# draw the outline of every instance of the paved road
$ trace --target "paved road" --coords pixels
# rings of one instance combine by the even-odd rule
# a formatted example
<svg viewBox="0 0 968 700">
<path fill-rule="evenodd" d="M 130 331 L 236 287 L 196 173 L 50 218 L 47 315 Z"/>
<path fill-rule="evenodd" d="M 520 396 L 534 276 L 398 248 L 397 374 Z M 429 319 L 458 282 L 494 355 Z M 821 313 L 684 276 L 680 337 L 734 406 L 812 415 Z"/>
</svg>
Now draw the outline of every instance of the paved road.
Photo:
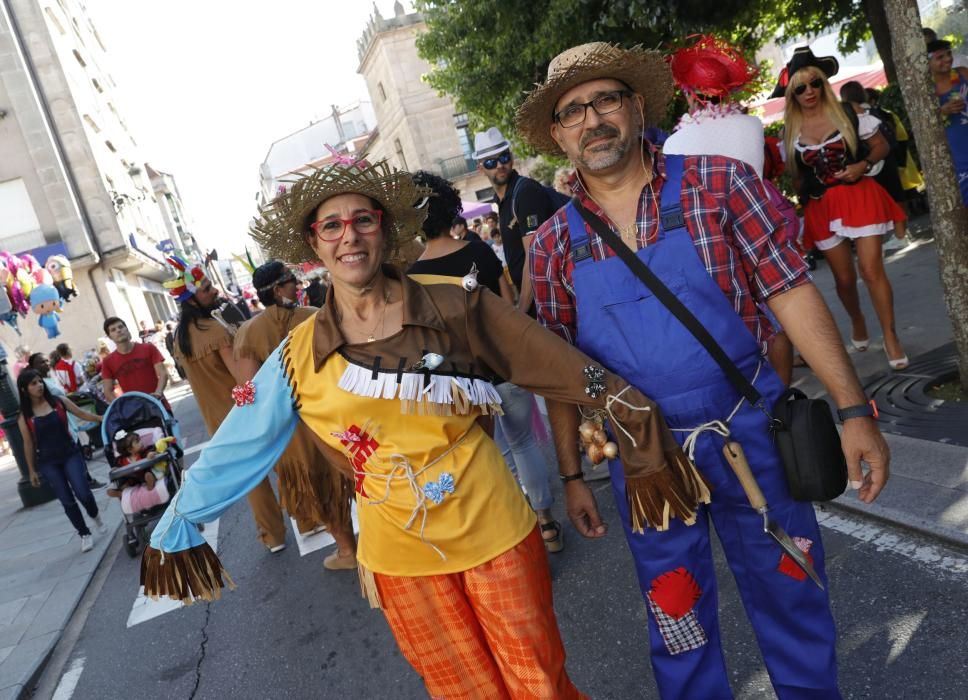
<svg viewBox="0 0 968 700">
<path fill-rule="evenodd" d="M 398 653 L 380 612 L 370 610 L 359 595 L 355 573 L 323 571 L 323 550 L 301 557 L 293 544 L 282 554 L 270 555 L 256 541 L 254 525 L 244 501 L 218 522 L 218 552 L 239 587 L 214 604 L 195 604 L 127 628 L 137 592 L 139 562 L 119 553 L 111 566 L 64 666 L 43 680 L 40 692 L 59 698 L 215 699 L 220 698 L 422 698 L 422 684 Z M 968 680 L 963 651 L 964 625 L 968 617 L 968 559 L 966 555 L 857 518 L 823 512 L 834 612 L 840 628 L 841 685 L 846 698 L 968 698 Z M 645 613 L 605 485 L 599 499 L 614 530 L 603 542 L 582 541 L 569 528 L 566 552 L 553 558 L 556 604 L 573 678 L 595 698 L 633 699 L 657 697 L 646 657 Z M 768 698 L 773 696 L 751 632 L 722 557 L 718 553 L 724 642 L 737 698 Z M 175 408 L 185 426 L 197 422 L 197 410 L 189 397 Z"/>
</svg>

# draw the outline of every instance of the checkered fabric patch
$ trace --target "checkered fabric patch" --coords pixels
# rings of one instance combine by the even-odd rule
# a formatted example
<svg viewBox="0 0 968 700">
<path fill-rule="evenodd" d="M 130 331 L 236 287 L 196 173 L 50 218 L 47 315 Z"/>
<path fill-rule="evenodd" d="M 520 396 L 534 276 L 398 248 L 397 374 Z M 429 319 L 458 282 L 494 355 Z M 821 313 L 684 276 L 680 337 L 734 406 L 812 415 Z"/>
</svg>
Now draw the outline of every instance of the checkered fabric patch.
<svg viewBox="0 0 968 700">
<path fill-rule="evenodd" d="M 680 618 L 676 619 L 662 611 L 660 607 L 652 601 L 651 592 L 647 597 L 648 604 L 656 620 L 659 631 L 670 654 L 675 655 L 699 648 L 707 643 L 708 639 L 696 616 L 695 611 L 691 610 Z"/>
</svg>

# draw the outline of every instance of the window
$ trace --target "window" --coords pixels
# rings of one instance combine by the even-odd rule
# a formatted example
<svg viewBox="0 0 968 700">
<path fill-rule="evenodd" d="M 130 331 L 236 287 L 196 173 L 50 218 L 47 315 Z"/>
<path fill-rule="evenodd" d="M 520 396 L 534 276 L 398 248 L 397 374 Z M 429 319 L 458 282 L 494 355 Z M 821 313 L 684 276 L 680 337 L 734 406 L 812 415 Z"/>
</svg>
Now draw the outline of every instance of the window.
<svg viewBox="0 0 968 700">
<path fill-rule="evenodd" d="M 83 118 L 86 124 L 93 130 L 95 134 L 100 133 L 100 129 L 97 124 L 89 114 L 84 114 Z"/>
<path fill-rule="evenodd" d="M 74 56 L 77 61 L 82 67 L 86 67 L 86 64 L 81 55 L 75 48 L 72 52 Z"/>
<path fill-rule="evenodd" d="M 55 13 L 51 7 L 45 7 L 45 13 L 52 26 L 56 28 L 59 34 L 63 35 L 66 33 L 65 30 L 57 18 Z"/>
<path fill-rule="evenodd" d="M 98 93 L 103 93 L 103 89 L 100 84 L 97 80 L 92 78 L 91 82 Z"/>
<path fill-rule="evenodd" d="M 105 140 L 105 142 L 104 142 L 106 146 L 111 152 L 116 153 L 116 149 L 110 140 Z"/>
<path fill-rule="evenodd" d="M 383 82 L 378 82 L 378 86 L 377 86 L 380 94 L 381 100 L 385 102 L 387 98 L 386 92 L 382 83 Z"/>
<path fill-rule="evenodd" d="M 397 155 L 402 166 L 402 170 L 407 171 L 408 169 L 406 160 L 403 151 L 401 143 L 399 139 L 395 139 L 394 142 L 395 151 Z"/>
<path fill-rule="evenodd" d="M 20 177 L 4 182 L 0 182 L 0 210 L 4 214 L 0 219 L 0 239 L 4 240 L 3 249 L 21 250 L 45 244 L 39 221 L 29 196 L 24 180 Z M 8 240 L 17 236 L 17 241 Z"/>
<path fill-rule="evenodd" d="M 473 147 L 469 127 L 468 117 L 466 113 L 454 114 L 454 121 L 458 136 L 458 140 L 465 158 L 472 159 Z"/>
</svg>

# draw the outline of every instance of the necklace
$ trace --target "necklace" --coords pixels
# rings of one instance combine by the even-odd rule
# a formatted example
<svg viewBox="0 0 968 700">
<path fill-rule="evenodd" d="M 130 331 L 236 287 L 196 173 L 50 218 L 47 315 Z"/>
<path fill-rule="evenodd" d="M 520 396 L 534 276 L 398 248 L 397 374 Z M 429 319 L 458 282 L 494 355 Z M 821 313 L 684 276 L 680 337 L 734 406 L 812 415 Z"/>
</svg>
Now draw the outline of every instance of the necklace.
<svg viewBox="0 0 968 700">
<path fill-rule="evenodd" d="M 390 297 L 389 290 L 384 297 L 384 306 L 379 321 L 375 324 L 366 337 L 366 342 L 371 343 L 377 340 L 376 334 L 377 328 L 380 328 L 382 336 L 382 333 Z M 344 318 L 337 303 L 334 308 L 337 319 L 342 327 Z"/>
<path fill-rule="evenodd" d="M 373 328 L 368 335 L 366 342 L 370 343 L 375 341 L 376 339 L 375 333 L 378 325 L 382 334 L 390 296 L 388 292 L 384 299 L 384 305 L 380 320 Z"/>
</svg>

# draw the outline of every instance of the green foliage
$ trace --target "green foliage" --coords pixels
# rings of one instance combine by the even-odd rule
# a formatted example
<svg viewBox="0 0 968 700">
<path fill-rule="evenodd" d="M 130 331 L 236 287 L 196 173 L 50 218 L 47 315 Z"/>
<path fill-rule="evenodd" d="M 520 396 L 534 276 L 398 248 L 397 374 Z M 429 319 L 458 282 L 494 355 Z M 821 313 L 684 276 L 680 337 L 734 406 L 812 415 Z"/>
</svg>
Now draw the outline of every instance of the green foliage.
<svg viewBox="0 0 968 700">
<path fill-rule="evenodd" d="M 536 82 L 543 82 L 551 59 L 566 48 L 593 41 L 607 41 L 629 46 L 637 44 L 666 49 L 698 32 L 712 33 L 752 53 L 769 38 L 815 34 L 841 24 L 840 47 L 846 51 L 854 50 L 871 35 L 862 0 L 623 0 L 415 0 L 416 7 L 425 17 L 428 30 L 417 39 L 419 54 L 435 68 L 425 78 L 431 86 L 455 99 L 458 110 L 467 112 L 474 132 L 494 125 L 513 138 L 513 112 Z M 771 84 L 778 67 L 760 74 L 763 85 Z M 517 144 L 520 154 L 528 152 Z"/>
<path fill-rule="evenodd" d="M 559 168 L 567 164 L 567 160 L 548 158 L 544 156 L 539 156 L 530 167 L 528 175 L 533 179 L 549 186 L 553 184 L 556 172 Z"/>
</svg>

